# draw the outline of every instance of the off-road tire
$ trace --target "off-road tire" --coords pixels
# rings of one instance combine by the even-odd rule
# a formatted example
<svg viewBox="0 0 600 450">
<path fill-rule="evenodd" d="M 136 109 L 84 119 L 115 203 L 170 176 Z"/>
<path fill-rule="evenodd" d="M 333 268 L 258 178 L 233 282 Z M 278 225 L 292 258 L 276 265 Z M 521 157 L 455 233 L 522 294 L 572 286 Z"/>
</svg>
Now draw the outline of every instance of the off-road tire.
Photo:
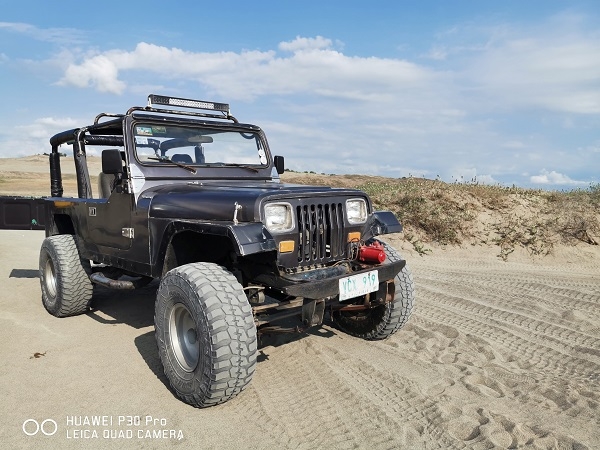
<svg viewBox="0 0 600 450">
<path fill-rule="evenodd" d="M 207 407 L 222 403 L 236 396 L 249 384 L 255 371 L 257 352 L 257 333 L 251 308 L 242 287 L 235 277 L 223 267 L 210 263 L 192 263 L 172 269 L 162 279 L 158 290 L 155 308 L 155 324 L 157 345 L 164 371 L 176 395 L 188 404 L 198 407 Z"/>
<path fill-rule="evenodd" d="M 81 259 L 78 249 L 76 239 L 72 234 L 50 236 L 43 241 L 40 252 L 39 265 L 40 279 L 42 294 L 42 302 L 47 311 L 53 315 L 59 317 L 71 316 L 81 314 L 87 311 L 93 294 L 93 286 L 89 278 L 91 271 L 89 260 Z"/>
<path fill-rule="evenodd" d="M 405 325 L 409 319 L 414 305 L 414 280 L 407 265 L 394 277 L 395 295 L 392 301 L 365 311 L 336 311 L 332 316 L 335 325 L 344 332 L 357 337 L 369 340 L 380 340 L 389 337 Z M 402 259 L 399 253 L 388 244 L 381 242 L 384 248 L 387 261 L 394 262 Z"/>
</svg>

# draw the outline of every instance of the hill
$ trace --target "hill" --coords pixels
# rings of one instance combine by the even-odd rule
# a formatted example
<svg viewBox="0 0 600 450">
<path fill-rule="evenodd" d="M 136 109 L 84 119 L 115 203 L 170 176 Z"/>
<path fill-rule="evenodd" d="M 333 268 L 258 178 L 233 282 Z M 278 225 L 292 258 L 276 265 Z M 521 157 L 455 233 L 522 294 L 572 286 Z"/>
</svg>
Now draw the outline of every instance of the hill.
<svg viewBox="0 0 600 450">
<path fill-rule="evenodd" d="M 396 179 L 358 175 L 327 175 L 286 171 L 282 176 L 283 182 L 358 188 L 367 192 L 372 198 L 375 208 L 393 210 L 404 227 L 403 239 L 418 253 L 424 255 L 438 248 L 477 246 L 491 247 L 504 260 L 516 250 L 524 251 L 533 256 L 545 256 L 553 253 L 558 246 L 597 246 L 600 242 L 600 185 L 595 185 L 583 190 L 563 191 L 549 191 L 510 187 L 484 185 L 476 183 L 451 183 L 420 178 L 406 178 Z M 49 195 L 49 178 L 47 157 L 38 155 L 21 158 L 0 158 L 0 195 L 39 196 Z M 62 168 L 65 195 L 77 195 L 74 166 L 71 161 L 64 161 Z M 100 170 L 100 158 L 89 157 L 89 164 L 93 187 L 97 186 L 97 175 Z"/>
<path fill-rule="evenodd" d="M 476 183 L 447 183 L 437 180 L 418 178 L 395 179 L 354 175 L 323 175 L 286 172 L 282 179 L 287 182 L 360 188 L 370 195 L 376 209 L 388 209 L 394 212 L 404 227 L 404 239 L 409 242 L 418 253 L 425 254 L 440 246 L 494 246 L 501 258 L 505 259 L 517 249 L 525 249 L 530 255 L 541 256 L 552 254 L 556 246 L 597 245 L 600 241 L 600 186 L 596 185 L 585 190 L 561 191 L 549 191 L 510 187 L 484 185 Z"/>
</svg>

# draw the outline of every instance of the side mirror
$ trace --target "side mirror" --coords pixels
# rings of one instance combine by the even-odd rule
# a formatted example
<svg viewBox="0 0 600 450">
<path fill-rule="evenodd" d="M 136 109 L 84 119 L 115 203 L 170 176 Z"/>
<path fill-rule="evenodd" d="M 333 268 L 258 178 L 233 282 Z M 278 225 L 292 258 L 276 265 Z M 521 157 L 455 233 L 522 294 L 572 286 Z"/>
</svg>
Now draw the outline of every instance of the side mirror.
<svg viewBox="0 0 600 450">
<path fill-rule="evenodd" d="M 102 172 L 108 174 L 119 174 L 123 173 L 123 162 L 120 150 L 115 149 L 102 150 Z"/>
<path fill-rule="evenodd" d="M 285 169 L 284 166 L 284 157 L 282 156 L 275 156 L 274 159 L 274 165 L 278 174 L 283 174 Z"/>
</svg>

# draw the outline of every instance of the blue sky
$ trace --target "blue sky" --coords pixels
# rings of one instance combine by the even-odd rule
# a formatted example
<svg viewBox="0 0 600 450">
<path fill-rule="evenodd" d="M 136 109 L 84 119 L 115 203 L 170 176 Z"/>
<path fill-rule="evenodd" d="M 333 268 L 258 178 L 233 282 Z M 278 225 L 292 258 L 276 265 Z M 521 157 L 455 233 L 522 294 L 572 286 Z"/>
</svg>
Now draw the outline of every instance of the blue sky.
<svg viewBox="0 0 600 450">
<path fill-rule="evenodd" d="M 4 3 L 0 20 L 0 113 L 4 124 L 0 131 L 0 158 L 48 152 L 48 137 L 64 129 L 90 124 L 98 112 L 124 113 L 130 106 L 145 106 L 147 93 L 155 93 L 230 103 L 235 116 L 241 121 L 258 124 L 267 132 L 272 152 L 285 156 L 288 169 L 329 173 L 359 173 L 394 177 L 411 176 L 439 177 L 447 181 L 476 179 L 482 182 L 559 189 L 583 188 L 600 181 L 600 3 L 596 1 L 372 1 L 368 3 L 355 1 L 169 2 L 144 1 L 87 3 L 70 1 L 48 2 L 26 1 Z"/>
</svg>

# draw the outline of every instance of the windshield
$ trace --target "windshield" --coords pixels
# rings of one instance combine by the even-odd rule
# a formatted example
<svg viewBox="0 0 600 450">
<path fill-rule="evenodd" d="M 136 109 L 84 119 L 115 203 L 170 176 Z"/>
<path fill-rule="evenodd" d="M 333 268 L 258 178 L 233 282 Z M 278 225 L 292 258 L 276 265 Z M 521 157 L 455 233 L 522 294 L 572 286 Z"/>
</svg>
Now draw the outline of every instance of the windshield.
<svg viewBox="0 0 600 450">
<path fill-rule="evenodd" d="M 257 133 L 175 125 L 161 125 L 137 123 L 134 127 L 137 159 L 144 163 L 157 164 L 157 160 L 168 160 L 187 165 L 211 165 L 215 166 L 238 165 L 263 166 L 267 165 L 267 159 L 262 140 Z"/>
</svg>

